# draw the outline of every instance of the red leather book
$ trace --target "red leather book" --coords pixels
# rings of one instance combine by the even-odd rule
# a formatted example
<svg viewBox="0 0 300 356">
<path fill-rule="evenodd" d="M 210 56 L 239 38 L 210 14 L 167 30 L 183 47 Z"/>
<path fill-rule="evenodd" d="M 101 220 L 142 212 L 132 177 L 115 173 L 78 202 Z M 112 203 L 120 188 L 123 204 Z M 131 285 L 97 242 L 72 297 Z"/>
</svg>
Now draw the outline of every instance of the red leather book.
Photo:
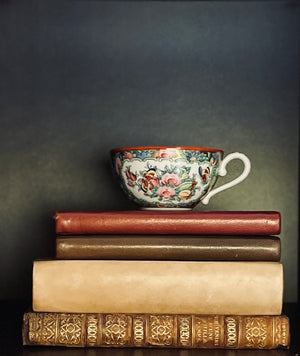
<svg viewBox="0 0 300 356">
<path fill-rule="evenodd" d="M 55 213 L 56 231 L 57 234 L 71 235 L 82 234 L 194 234 L 217 235 L 276 235 L 280 233 L 281 225 L 281 217 L 279 212 L 273 211 L 183 211 L 134 211 L 109 211 L 87 212 L 59 212 Z"/>
</svg>

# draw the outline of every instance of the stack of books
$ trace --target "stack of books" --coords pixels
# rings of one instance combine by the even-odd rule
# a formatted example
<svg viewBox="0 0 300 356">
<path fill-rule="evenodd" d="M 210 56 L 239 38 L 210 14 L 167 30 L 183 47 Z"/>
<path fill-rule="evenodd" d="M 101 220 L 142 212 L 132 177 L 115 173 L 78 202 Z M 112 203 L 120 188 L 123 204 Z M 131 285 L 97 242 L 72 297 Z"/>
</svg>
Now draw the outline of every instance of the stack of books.
<svg viewBox="0 0 300 356">
<path fill-rule="evenodd" d="M 23 322 L 23 344 L 78 347 L 132 347 L 261 349 L 288 348 L 290 340 L 289 319 L 282 314 L 283 292 L 283 268 L 280 262 L 280 213 L 272 211 L 206 212 L 192 211 L 140 211 L 77 212 L 58 212 L 55 217 L 56 229 L 56 259 L 35 261 L 33 268 L 33 311 L 25 312 Z"/>
</svg>

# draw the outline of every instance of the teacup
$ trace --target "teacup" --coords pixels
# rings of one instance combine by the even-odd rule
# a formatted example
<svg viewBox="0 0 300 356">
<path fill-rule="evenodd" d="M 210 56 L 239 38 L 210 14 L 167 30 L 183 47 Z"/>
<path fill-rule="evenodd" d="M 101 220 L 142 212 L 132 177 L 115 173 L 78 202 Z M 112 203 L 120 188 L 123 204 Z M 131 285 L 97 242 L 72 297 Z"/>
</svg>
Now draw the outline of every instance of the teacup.
<svg viewBox="0 0 300 356">
<path fill-rule="evenodd" d="M 118 177 L 121 186 L 127 197 L 144 209 L 191 209 L 196 206 L 199 202 L 206 205 L 212 196 L 241 182 L 248 176 L 251 168 L 250 160 L 244 154 L 236 152 L 229 154 L 223 159 L 224 154 L 223 150 L 214 148 L 182 147 L 125 147 L 110 150 L 114 169 Z M 226 166 L 232 159 L 241 159 L 244 165 L 243 172 L 235 179 L 222 185 L 217 188 L 213 189 L 218 177 L 227 175 Z"/>
</svg>

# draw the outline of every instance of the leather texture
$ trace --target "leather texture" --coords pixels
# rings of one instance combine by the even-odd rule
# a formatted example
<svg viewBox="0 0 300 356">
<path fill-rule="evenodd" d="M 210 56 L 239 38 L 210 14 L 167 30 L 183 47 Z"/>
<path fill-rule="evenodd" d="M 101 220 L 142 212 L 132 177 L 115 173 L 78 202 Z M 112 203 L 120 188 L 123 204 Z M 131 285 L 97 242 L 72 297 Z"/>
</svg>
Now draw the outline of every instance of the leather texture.
<svg viewBox="0 0 300 356">
<path fill-rule="evenodd" d="M 279 212 L 273 211 L 215 211 L 211 212 L 189 211 L 136 211 L 113 211 L 91 212 L 57 212 L 55 215 L 56 233 L 59 234 L 184 234 L 253 235 L 279 235 L 281 227 L 281 217 Z"/>
<path fill-rule="evenodd" d="M 284 348 L 288 347 L 290 342 L 289 319 L 284 315 L 276 316 L 196 315 L 136 314 L 90 314 L 40 313 L 28 312 L 24 313 L 22 330 L 23 338 L 23 345 L 63 346 L 68 347 L 140 347 L 187 348 L 212 349 L 274 349 L 280 346 Z"/>
<path fill-rule="evenodd" d="M 279 237 L 273 236 L 233 236 L 171 235 L 74 235 L 66 237 L 62 236 L 56 236 L 56 259 L 117 259 L 128 260 L 132 259 L 145 260 L 193 260 L 244 261 L 279 261 L 281 253 L 281 242 Z"/>
</svg>

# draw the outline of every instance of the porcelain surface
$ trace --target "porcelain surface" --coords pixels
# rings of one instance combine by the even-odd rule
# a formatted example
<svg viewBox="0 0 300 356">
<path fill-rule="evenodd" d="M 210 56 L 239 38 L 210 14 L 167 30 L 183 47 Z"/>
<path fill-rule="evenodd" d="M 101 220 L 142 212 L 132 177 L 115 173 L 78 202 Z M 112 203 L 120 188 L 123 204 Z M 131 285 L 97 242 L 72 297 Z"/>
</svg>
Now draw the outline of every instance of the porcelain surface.
<svg viewBox="0 0 300 356">
<path fill-rule="evenodd" d="M 139 205 L 145 208 L 186 208 L 190 209 L 196 205 L 213 187 L 218 177 L 218 171 L 223 154 L 223 151 L 214 149 L 172 148 L 139 148 L 135 149 L 127 148 L 129 149 L 112 150 L 112 156 L 114 167 L 122 188 L 129 198 Z"/>
</svg>

